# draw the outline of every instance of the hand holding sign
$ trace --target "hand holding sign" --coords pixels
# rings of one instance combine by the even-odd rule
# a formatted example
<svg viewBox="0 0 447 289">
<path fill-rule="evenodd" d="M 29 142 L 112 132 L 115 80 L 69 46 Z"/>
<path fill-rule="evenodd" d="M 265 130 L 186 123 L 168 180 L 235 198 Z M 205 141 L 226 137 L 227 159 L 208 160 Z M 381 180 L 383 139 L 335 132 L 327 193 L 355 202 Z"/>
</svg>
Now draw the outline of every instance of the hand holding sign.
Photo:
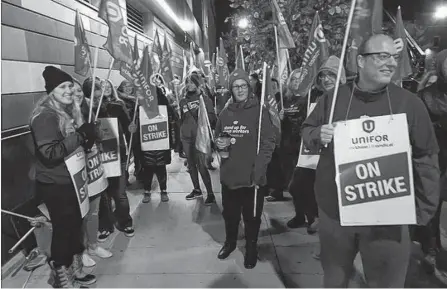
<svg viewBox="0 0 447 289">
<path fill-rule="evenodd" d="M 136 132 L 137 128 L 137 127 L 135 123 L 131 123 L 128 128 L 129 132 L 132 133 L 132 134 Z"/>
<path fill-rule="evenodd" d="M 334 131 L 335 124 L 325 124 L 327 125 L 322 125 L 320 133 L 320 139 L 322 144 L 326 146 L 328 144 L 332 142 Z"/>
</svg>

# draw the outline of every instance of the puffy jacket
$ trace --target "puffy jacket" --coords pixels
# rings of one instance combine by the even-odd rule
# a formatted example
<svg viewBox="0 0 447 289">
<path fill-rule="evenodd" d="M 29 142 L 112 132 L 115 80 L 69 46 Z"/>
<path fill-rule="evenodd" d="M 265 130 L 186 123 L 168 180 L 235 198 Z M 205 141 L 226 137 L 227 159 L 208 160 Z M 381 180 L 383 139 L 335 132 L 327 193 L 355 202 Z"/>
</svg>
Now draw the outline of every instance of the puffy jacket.
<svg viewBox="0 0 447 289">
<path fill-rule="evenodd" d="M 175 141 L 175 124 L 177 120 L 175 111 L 169 103 L 169 101 L 163 90 L 157 88 L 158 105 L 164 105 L 167 107 L 168 115 L 168 128 L 170 139 L 170 149 L 166 150 L 162 150 L 144 151 L 141 152 L 141 163 L 143 167 L 152 166 L 158 166 L 167 165 L 171 163 L 171 151 L 174 147 Z M 138 120 L 138 129 L 136 133 L 137 139 L 140 135 L 139 117 Z"/>
</svg>

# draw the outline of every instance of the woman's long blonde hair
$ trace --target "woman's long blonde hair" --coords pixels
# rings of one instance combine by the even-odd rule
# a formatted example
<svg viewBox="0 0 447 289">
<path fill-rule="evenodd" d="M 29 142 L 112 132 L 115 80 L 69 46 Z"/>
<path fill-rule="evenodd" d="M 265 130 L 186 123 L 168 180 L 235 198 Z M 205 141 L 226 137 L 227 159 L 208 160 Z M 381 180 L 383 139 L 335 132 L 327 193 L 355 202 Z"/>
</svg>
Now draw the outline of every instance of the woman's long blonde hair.
<svg viewBox="0 0 447 289">
<path fill-rule="evenodd" d="M 32 112 L 30 120 L 30 125 L 35 118 L 41 114 L 44 110 L 48 109 L 54 111 L 58 115 L 59 123 L 59 128 L 63 136 L 65 137 L 75 132 L 76 128 L 82 125 L 82 117 L 81 113 L 74 103 L 70 104 L 63 108 L 57 104 L 51 92 L 45 95 L 37 102 L 35 107 Z"/>
</svg>

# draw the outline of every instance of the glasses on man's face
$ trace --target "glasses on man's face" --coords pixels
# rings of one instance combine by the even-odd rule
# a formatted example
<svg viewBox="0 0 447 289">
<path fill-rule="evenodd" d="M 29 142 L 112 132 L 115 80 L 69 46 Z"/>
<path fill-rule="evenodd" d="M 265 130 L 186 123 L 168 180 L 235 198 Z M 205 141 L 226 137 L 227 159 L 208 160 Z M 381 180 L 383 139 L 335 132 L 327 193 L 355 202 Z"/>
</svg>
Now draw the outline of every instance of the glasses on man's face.
<svg viewBox="0 0 447 289">
<path fill-rule="evenodd" d="M 327 74 L 323 73 L 321 74 L 319 75 L 321 76 L 319 76 L 321 80 L 333 81 L 334 83 L 336 80 L 336 75 L 331 74 Z"/>
<path fill-rule="evenodd" d="M 240 85 L 236 85 L 232 86 L 232 89 L 237 91 L 241 89 L 244 90 L 248 89 L 248 85 L 247 84 L 244 84 Z"/>
<path fill-rule="evenodd" d="M 386 61 L 393 57 L 395 61 L 399 61 L 400 59 L 400 54 L 392 54 L 385 52 L 375 52 L 373 53 L 365 53 L 360 55 L 365 56 L 373 56 L 377 59 L 381 61 Z"/>
</svg>

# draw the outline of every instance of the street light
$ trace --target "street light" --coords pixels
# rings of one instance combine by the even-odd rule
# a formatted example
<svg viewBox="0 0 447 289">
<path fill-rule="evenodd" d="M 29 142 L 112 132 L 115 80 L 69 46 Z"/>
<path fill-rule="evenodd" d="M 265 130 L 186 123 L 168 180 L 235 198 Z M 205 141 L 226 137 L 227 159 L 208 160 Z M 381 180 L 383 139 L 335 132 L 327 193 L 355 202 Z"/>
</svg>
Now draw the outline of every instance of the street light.
<svg viewBox="0 0 447 289">
<path fill-rule="evenodd" d="M 436 11 L 434 15 L 434 18 L 437 19 L 443 19 L 447 18 L 447 5 L 442 5 L 444 6 L 439 6 Z"/>
<path fill-rule="evenodd" d="M 245 18 L 241 18 L 243 19 L 240 19 L 238 23 L 238 27 L 242 29 L 246 29 L 247 28 L 249 23 L 247 19 Z"/>
</svg>

